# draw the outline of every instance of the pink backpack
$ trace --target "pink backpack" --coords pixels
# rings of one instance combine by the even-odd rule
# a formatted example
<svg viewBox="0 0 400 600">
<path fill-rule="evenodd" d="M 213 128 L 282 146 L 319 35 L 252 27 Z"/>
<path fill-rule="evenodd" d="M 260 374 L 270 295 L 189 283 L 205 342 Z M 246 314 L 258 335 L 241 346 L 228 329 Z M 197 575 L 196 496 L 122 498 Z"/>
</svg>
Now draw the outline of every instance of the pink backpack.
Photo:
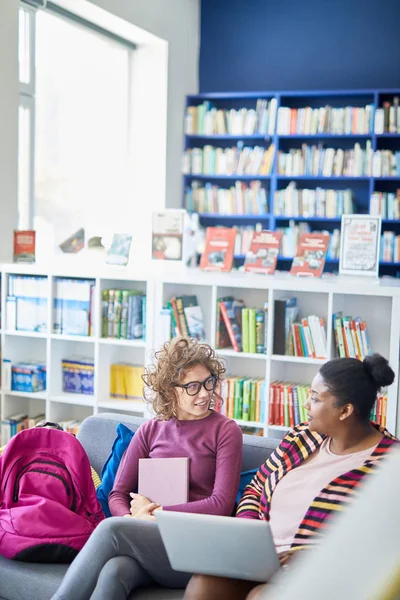
<svg viewBox="0 0 400 600">
<path fill-rule="evenodd" d="M 95 492 L 89 460 L 80 442 L 70 433 L 53 429 L 33 428 L 19 433 L 9 441 L 0 459 L 0 554 L 8 558 L 32 562 L 71 562 L 101 520 L 105 518 Z"/>
</svg>

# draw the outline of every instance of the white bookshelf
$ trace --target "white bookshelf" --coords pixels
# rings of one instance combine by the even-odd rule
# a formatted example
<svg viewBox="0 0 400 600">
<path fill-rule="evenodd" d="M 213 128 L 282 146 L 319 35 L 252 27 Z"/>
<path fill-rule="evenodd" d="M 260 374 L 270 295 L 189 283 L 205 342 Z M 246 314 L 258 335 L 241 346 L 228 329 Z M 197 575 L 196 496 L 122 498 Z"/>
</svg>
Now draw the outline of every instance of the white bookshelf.
<svg viewBox="0 0 400 600">
<path fill-rule="evenodd" d="M 324 360 L 272 354 L 273 346 L 274 299 L 296 296 L 301 317 L 314 314 L 325 318 L 327 324 L 328 360 L 336 355 L 331 326 L 333 313 L 340 311 L 367 320 L 373 349 L 387 357 L 396 375 L 396 381 L 388 390 L 387 426 L 390 431 L 399 433 L 398 388 L 400 325 L 400 283 L 395 280 L 382 280 L 378 283 L 337 277 L 327 277 L 319 280 L 294 278 L 286 274 L 270 276 L 235 273 L 207 273 L 194 269 L 158 264 L 134 268 L 106 267 L 96 269 L 77 263 L 72 266 L 60 265 L 52 268 L 33 265 L 0 264 L 1 278 L 1 312 L 2 316 L 1 343 L 2 357 L 15 361 L 39 359 L 47 362 L 47 391 L 32 394 L 1 390 L 1 419 L 19 412 L 26 412 L 30 417 L 44 411 L 50 420 L 82 419 L 92 414 L 108 411 L 149 416 L 147 405 L 139 399 L 135 401 L 112 400 L 109 395 L 109 381 L 110 365 L 114 362 L 127 362 L 140 365 L 147 364 L 154 350 L 154 343 L 157 338 L 157 317 L 164 304 L 174 295 L 196 294 L 204 315 L 206 341 L 215 345 L 217 298 L 230 294 L 245 301 L 247 306 L 262 306 L 265 300 L 269 300 L 267 354 L 236 353 L 231 348 L 217 351 L 227 364 L 227 375 L 265 378 L 267 390 L 271 382 L 277 380 L 292 381 L 301 384 L 309 384 Z M 52 332 L 54 278 L 59 276 L 93 278 L 96 285 L 94 308 L 94 335 L 90 337 L 58 335 Z M 47 333 L 33 333 L 7 330 L 5 302 L 9 274 L 46 276 L 48 280 Z M 147 293 L 146 340 L 118 340 L 101 338 L 101 291 L 110 288 L 137 289 Z M 95 366 L 94 395 L 65 394 L 62 390 L 61 359 L 72 354 L 86 355 L 93 358 Z M 282 436 L 285 428 L 268 425 L 268 410 L 263 424 L 238 421 L 242 425 L 264 428 L 264 435 Z"/>
</svg>

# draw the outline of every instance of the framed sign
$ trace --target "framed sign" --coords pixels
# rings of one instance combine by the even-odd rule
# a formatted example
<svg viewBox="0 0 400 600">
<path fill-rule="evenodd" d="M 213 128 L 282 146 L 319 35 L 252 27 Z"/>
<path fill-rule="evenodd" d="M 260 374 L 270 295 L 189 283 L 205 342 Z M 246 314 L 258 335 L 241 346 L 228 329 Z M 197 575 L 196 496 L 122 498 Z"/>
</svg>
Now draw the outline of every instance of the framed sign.
<svg viewBox="0 0 400 600">
<path fill-rule="evenodd" d="M 339 273 L 344 275 L 367 276 L 378 277 L 380 249 L 381 223 L 381 216 L 363 215 L 352 214 L 350 215 L 342 215 L 341 226 L 341 245 L 340 250 Z"/>
</svg>

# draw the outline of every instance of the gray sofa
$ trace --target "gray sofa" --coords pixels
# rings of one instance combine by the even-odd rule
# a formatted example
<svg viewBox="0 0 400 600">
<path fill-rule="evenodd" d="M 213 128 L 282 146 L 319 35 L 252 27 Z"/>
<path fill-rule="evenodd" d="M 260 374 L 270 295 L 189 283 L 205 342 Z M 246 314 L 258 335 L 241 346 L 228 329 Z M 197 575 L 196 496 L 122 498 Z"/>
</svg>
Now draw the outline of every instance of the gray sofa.
<svg viewBox="0 0 400 600">
<path fill-rule="evenodd" d="M 12 561 L 0 556 L 0 600 L 46 600 L 50 599 L 58 587 L 67 569 L 67 565 L 54 565 L 25 563 Z M 84 419 L 79 431 L 78 438 L 83 445 L 89 457 L 92 466 L 99 474 L 109 454 L 116 434 L 116 427 L 119 421 L 134 430 L 142 423 L 143 419 L 131 416 L 108 413 L 104 413 Z M 244 435 L 243 462 L 242 471 L 258 468 L 280 441 L 275 439 Z M 169 590 L 155 586 L 133 592 L 130 598 L 137 600 L 177 600 L 183 597 L 183 590 Z"/>
</svg>

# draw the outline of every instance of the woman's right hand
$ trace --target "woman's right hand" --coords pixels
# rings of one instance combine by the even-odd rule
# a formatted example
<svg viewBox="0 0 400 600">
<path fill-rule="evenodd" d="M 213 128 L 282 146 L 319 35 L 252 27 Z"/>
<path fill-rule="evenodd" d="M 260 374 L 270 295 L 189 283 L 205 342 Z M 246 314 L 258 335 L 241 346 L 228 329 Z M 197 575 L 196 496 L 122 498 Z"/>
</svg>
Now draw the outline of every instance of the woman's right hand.
<svg viewBox="0 0 400 600">
<path fill-rule="evenodd" d="M 152 514 L 156 510 L 162 510 L 162 508 L 159 504 L 155 503 L 150 503 L 144 507 L 133 516 L 131 517 L 138 520 L 151 521 L 155 522 L 154 521 L 156 520 L 154 515 Z"/>
</svg>

